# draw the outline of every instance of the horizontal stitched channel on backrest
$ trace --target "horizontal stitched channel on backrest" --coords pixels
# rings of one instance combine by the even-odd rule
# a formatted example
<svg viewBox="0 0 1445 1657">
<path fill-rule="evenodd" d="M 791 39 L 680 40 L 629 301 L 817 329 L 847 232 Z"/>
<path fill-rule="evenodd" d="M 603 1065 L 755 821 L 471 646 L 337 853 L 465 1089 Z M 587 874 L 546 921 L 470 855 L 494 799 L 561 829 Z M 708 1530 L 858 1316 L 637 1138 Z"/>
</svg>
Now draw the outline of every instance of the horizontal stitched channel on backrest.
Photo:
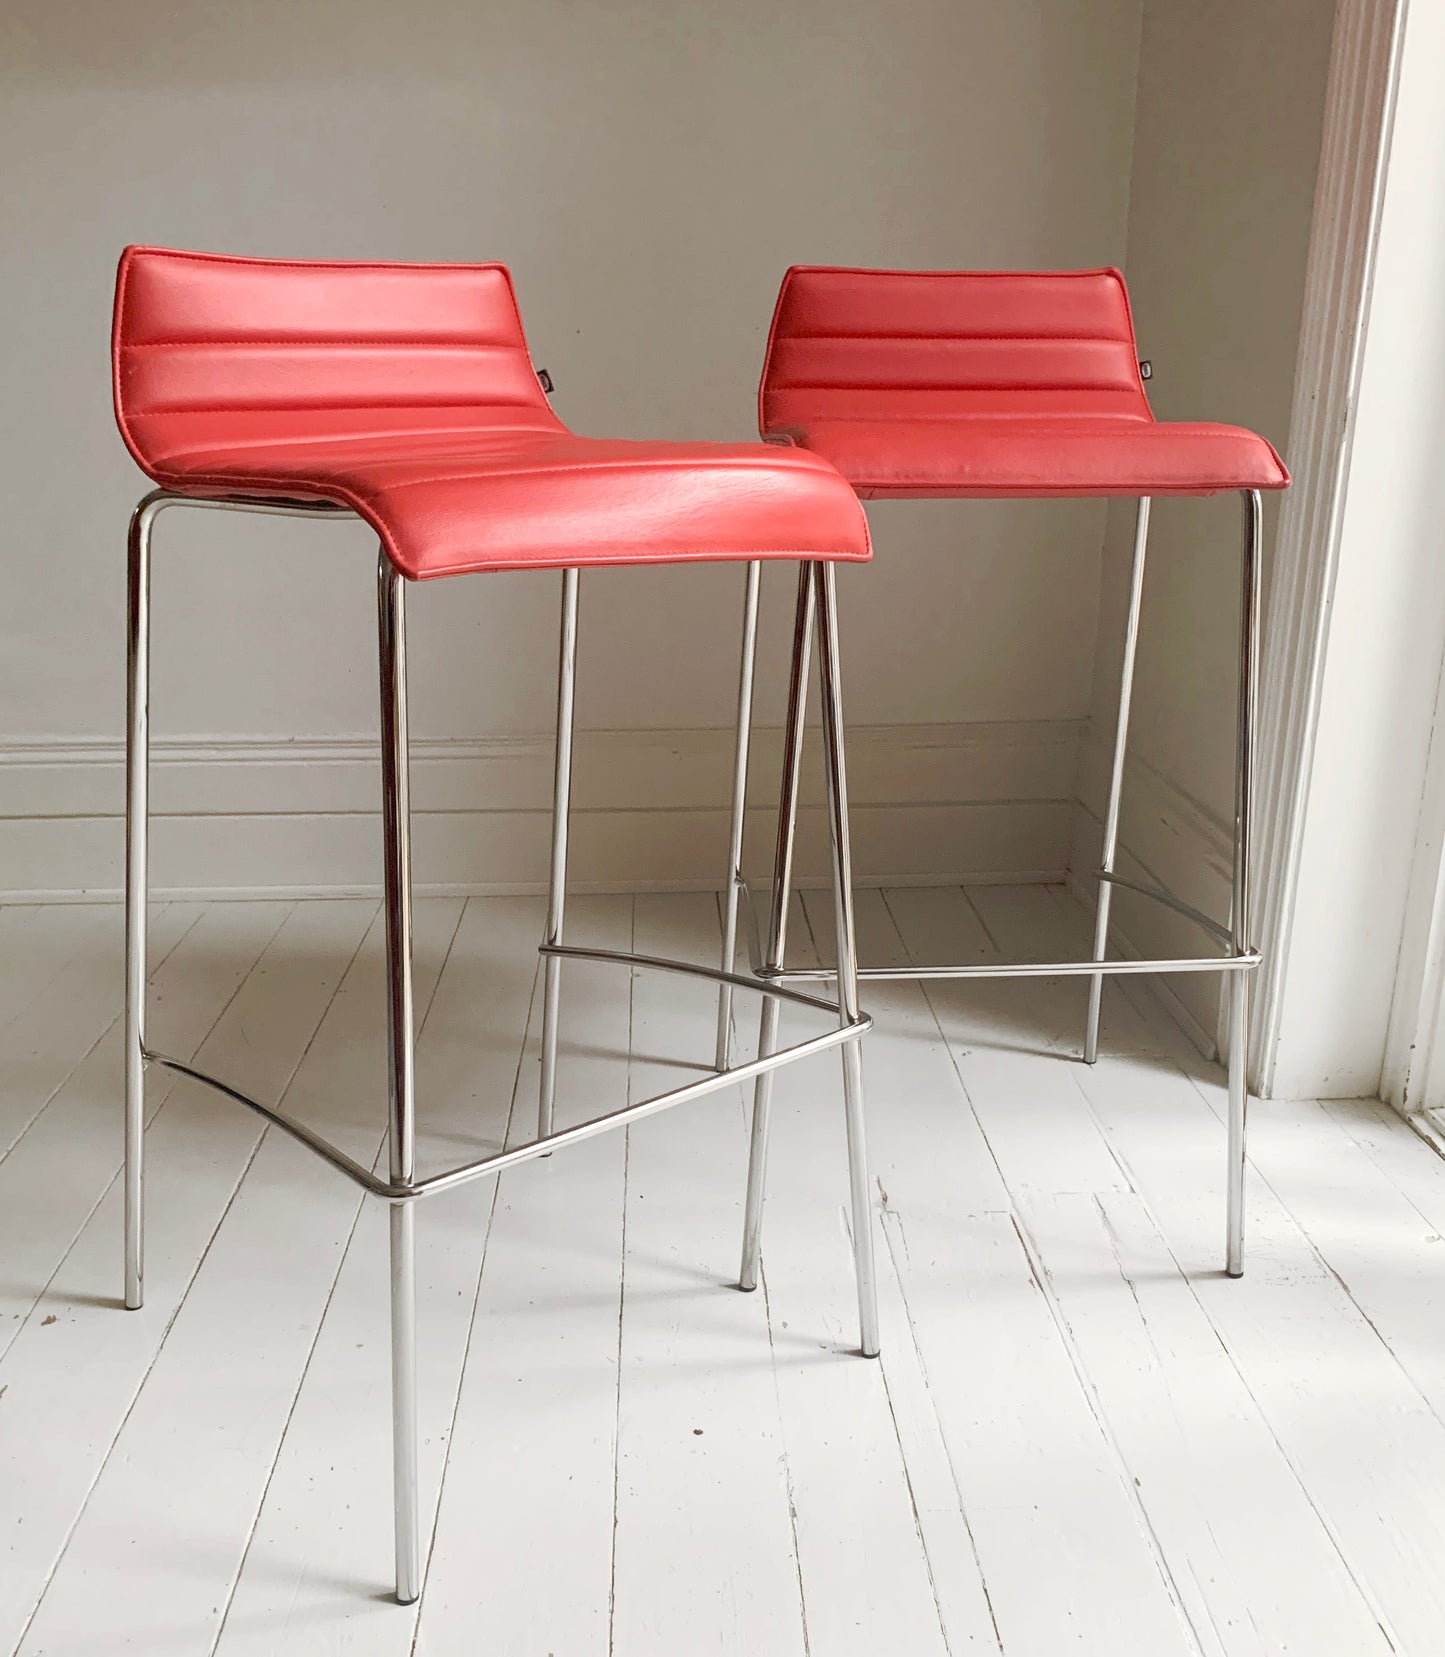
<svg viewBox="0 0 1445 1657">
<path fill-rule="evenodd" d="M 1122 279 L 1113 271 L 1047 273 L 885 272 L 800 268 L 789 273 L 779 298 L 762 386 L 761 409 L 764 431 L 797 428 L 817 419 L 1099 415 L 1148 419 L 1148 406 L 1139 380 L 1133 329 Z"/>
<path fill-rule="evenodd" d="M 176 416 L 338 411 L 337 436 L 353 429 L 358 409 L 454 410 L 465 407 L 476 425 L 558 427 L 532 370 L 508 274 L 502 266 L 317 265 L 226 258 L 150 249 L 130 249 L 122 262 L 116 318 L 116 396 L 123 427 L 143 455 L 149 434 Z"/>
</svg>

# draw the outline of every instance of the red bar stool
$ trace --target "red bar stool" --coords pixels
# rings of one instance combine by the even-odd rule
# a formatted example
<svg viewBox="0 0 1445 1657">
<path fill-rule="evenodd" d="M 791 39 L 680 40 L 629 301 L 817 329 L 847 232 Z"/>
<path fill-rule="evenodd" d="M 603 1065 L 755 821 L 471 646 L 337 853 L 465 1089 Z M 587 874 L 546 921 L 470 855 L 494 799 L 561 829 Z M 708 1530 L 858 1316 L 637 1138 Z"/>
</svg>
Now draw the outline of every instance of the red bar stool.
<svg viewBox="0 0 1445 1657">
<path fill-rule="evenodd" d="M 918 272 L 794 266 L 784 278 L 771 327 L 759 396 L 760 432 L 766 440 L 830 459 L 864 499 L 1129 497 L 1138 503 L 1110 793 L 1104 828 L 1093 953 L 1090 961 L 859 969 L 861 979 L 1089 976 L 1091 984 L 1083 1057 L 1096 1061 L 1103 977 L 1126 973 L 1221 972 L 1230 982 L 1226 1266 L 1230 1276 L 1242 1274 L 1248 979 L 1261 957 L 1250 941 L 1249 836 L 1260 574 L 1261 490 L 1287 488 L 1289 476 L 1271 445 L 1250 431 L 1221 425 L 1156 421 L 1148 404 L 1125 284 L 1118 270 L 1063 272 Z M 1114 869 L 1151 497 L 1240 492 L 1244 515 L 1231 915 L 1223 925 L 1158 887 L 1124 878 Z M 1170 960 L 1106 960 L 1113 887 L 1126 886 L 1185 915 L 1222 946 L 1222 954 Z M 740 866 L 753 667 L 746 641 L 755 640 L 759 565 L 747 577 L 723 965 L 734 965 L 740 902 L 747 897 Z M 789 744 L 767 939 L 755 969 L 779 982 L 832 975 L 784 967 L 798 760 L 796 742 Z M 771 1082 L 765 1074 L 756 1081 L 742 1279 L 754 1282 L 758 1268 Z M 776 1033 L 776 1009 L 764 1005 L 761 1052 Z M 717 1062 L 726 1063 L 729 1033 L 720 1017 Z"/>
<path fill-rule="evenodd" d="M 410 1603 L 421 1591 L 416 1445 L 414 1202 L 836 1046 L 841 1052 L 862 1352 L 879 1350 L 858 1042 L 870 1023 L 857 1004 L 834 564 L 870 557 L 866 525 L 852 489 L 825 460 L 757 445 L 605 441 L 572 436 L 552 411 L 530 359 L 505 267 L 293 263 L 130 247 L 120 261 L 112 342 L 116 419 L 132 456 L 158 486 L 134 511 L 129 538 L 125 1151 L 125 1305 L 142 1305 L 142 1141 L 145 1067 L 151 1064 L 207 1084 L 280 1128 L 390 1207 L 393 1407 L 397 1598 Z M 389 1055 L 389 1176 L 383 1179 L 277 1108 L 145 1045 L 151 535 L 156 516 L 173 505 L 310 517 L 359 516 L 379 534 L 378 602 Z M 562 937 L 580 568 L 782 558 L 799 562 L 800 622 L 793 643 L 793 701 L 801 707 L 810 629 L 816 631 L 825 729 L 825 759 L 840 956 L 837 1004 L 767 981 L 701 966 L 565 944 Z M 494 570 L 563 571 L 557 753 L 546 956 L 543 1074 L 536 1141 L 422 1178 L 416 1173 L 405 599 L 409 583 Z M 561 959 L 569 957 L 687 973 L 831 1016 L 824 1033 L 629 1106 L 561 1129 L 552 1123 Z"/>
</svg>

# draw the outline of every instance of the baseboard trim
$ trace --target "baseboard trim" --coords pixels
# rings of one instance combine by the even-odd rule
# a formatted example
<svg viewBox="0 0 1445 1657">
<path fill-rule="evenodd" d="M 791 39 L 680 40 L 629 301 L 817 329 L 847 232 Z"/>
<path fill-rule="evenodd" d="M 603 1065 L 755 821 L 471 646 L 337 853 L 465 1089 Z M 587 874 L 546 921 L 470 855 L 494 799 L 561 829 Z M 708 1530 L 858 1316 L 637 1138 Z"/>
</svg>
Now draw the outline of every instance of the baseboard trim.
<svg viewBox="0 0 1445 1657">
<path fill-rule="evenodd" d="M 1445 1112 L 1437 1106 L 1420 1111 L 1404 1111 L 1398 1112 L 1410 1128 L 1441 1157 L 1445 1159 Z"/>
<path fill-rule="evenodd" d="M 380 884 L 362 884 L 350 886 L 282 885 L 271 887 L 151 887 L 153 902 L 217 902 L 381 899 Z M 1060 885 L 1069 878 L 1064 868 L 957 872 L 934 874 L 857 873 L 854 883 L 857 888 L 892 888 L 966 885 L 974 886 Z M 21 906 L 57 904 L 121 904 L 124 890 L 117 888 L 0 889 L 0 906 Z M 568 895 L 637 895 L 718 891 L 718 880 L 641 881 L 624 885 L 606 882 L 568 881 Z M 415 883 L 416 897 L 544 896 L 545 882 L 527 882 Z M 824 878 L 810 877 L 796 882 L 796 890 L 826 890 L 830 885 Z"/>
<path fill-rule="evenodd" d="M 157 897 L 367 896 L 379 880 L 378 750 L 373 738 L 331 740 L 172 739 L 153 743 L 151 878 Z M 1068 861 L 1081 724 L 1077 720 L 858 727 L 848 737 L 856 870 L 868 884 L 1011 883 L 1061 878 Z M 725 856 L 732 736 L 727 730 L 579 731 L 574 755 L 573 890 L 598 892 L 710 890 L 719 886 Z M 417 891 L 450 895 L 539 891 L 545 883 L 552 766 L 551 740 L 528 736 L 478 741 L 416 741 L 412 749 L 413 840 Z M 121 743 L 29 741 L 0 746 L 0 866 L 7 872 L 0 902 L 106 901 L 118 895 L 122 884 L 124 753 Z M 749 868 L 768 857 L 781 732 L 757 731 L 749 793 Z M 827 847 L 820 755 L 806 754 L 799 848 L 799 884 L 826 881 Z"/>
</svg>

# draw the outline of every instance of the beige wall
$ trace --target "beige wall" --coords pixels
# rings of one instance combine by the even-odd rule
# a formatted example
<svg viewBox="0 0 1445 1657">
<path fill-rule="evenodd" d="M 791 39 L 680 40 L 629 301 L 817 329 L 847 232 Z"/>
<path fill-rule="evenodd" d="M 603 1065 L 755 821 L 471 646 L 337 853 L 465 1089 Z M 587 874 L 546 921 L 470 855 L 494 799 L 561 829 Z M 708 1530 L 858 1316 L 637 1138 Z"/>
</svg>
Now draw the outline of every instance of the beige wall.
<svg viewBox="0 0 1445 1657">
<path fill-rule="evenodd" d="M 0 841 L 12 869 L 0 886 L 113 885 L 118 855 L 116 745 L 122 730 L 123 521 L 140 482 L 111 428 L 105 358 L 113 260 L 127 240 L 280 256 L 509 261 L 537 360 L 556 376 L 560 411 L 583 432 L 746 436 L 763 338 L 779 274 L 793 260 L 939 266 L 1086 265 L 1119 260 L 1124 248 L 1140 0 L 895 0 L 586 3 L 462 0 L 79 4 L 11 0 L 0 16 L 0 315 L 8 380 L 0 471 L 12 575 L 0 624 L 0 759 L 25 826 Z M 953 769 L 920 820 L 866 818 L 864 863 L 1024 871 L 1066 861 L 1075 724 L 1089 709 L 1101 515 L 1094 506 L 881 507 L 881 566 L 844 579 L 849 711 L 855 726 L 954 725 Z M 318 803 L 307 791 L 325 765 L 355 765 L 374 727 L 369 546 L 352 528 L 168 517 L 157 543 L 155 729 L 193 744 L 172 759 L 157 857 L 160 884 L 227 883 L 222 855 L 251 854 L 276 825 L 236 826 L 237 794 L 262 811 L 351 810 L 350 781 Z M 515 575 L 419 591 L 413 608 L 414 731 L 468 771 L 468 804 L 516 809 L 508 853 L 479 868 L 475 823 L 454 835 L 455 878 L 537 878 L 536 744 L 550 720 L 554 583 Z M 623 572 L 585 581 L 581 724 L 609 731 L 722 727 L 730 716 L 738 571 Z M 722 844 L 718 815 L 621 828 L 583 873 L 601 880 L 701 874 Z M 1170 401 L 1194 399 L 1188 356 L 1200 337 L 1164 306 L 1172 268 L 1144 234 L 1164 187 L 1145 174 L 1135 220 L 1142 307 Z M 1283 362 L 1293 335 L 1265 323 L 1196 388 L 1213 410 L 1279 423 L 1246 396 L 1260 350 Z M 697 802 L 725 799 L 725 743 L 699 748 Z M 1007 794 L 1039 738 L 1061 761 L 1026 784 L 1034 803 Z M 993 816 L 959 806 L 981 744 Z M 253 741 L 295 736 L 315 765 L 286 769 Z M 1259 142 L 1275 114 L 1262 84 L 1241 101 Z M 293 869 L 325 884 L 324 822 L 311 821 L 313 861 Z M 779 578 L 763 645 L 775 658 L 786 629 Z M 527 786 L 507 783 L 506 742 L 523 743 Z M 685 804 L 661 773 L 641 803 Z M 764 675 L 763 717 L 779 715 L 777 671 Z M 266 886 L 269 852 L 239 878 Z M 275 879 L 298 846 L 279 834 Z M 1153 77 L 1151 123 L 1166 114 Z"/>
<path fill-rule="evenodd" d="M 1145 0 L 1127 240 L 1127 269 L 1142 354 L 1154 362 L 1150 398 L 1159 417 L 1237 422 L 1263 432 L 1288 456 L 1288 426 L 1333 18 L 1326 0 Z M 1232 813 L 1235 670 L 1237 661 L 1239 507 L 1231 498 L 1156 503 L 1152 519 L 1122 838 L 1126 856 L 1203 908 L 1228 913 L 1228 823 Z M 1095 866 L 1116 704 L 1119 645 L 1126 599 L 1133 511 L 1122 503 L 1111 509 L 1105 556 L 1091 730 L 1080 772 L 1081 815 L 1074 867 L 1081 875 Z M 1192 929 L 1125 896 L 1117 911 L 1129 941 L 1151 952 L 1197 951 L 1200 937 Z M 1200 1026 L 1212 1033 L 1218 994 L 1215 981 L 1180 979 L 1172 986 Z M 1267 544 L 1277 515 L 1272 502 L 1267 513 Z"/>
</svg>

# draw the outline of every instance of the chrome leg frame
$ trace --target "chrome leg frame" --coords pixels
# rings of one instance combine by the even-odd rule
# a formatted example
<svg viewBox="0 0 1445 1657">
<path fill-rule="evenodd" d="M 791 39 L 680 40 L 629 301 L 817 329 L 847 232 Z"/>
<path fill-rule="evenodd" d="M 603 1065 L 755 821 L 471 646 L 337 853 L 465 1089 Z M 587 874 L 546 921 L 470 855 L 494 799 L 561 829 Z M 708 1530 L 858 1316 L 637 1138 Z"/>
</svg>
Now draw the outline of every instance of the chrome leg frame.
<svg viewBox="0 0 1445 1657">
<path fill-rule="evenodd" d="M 579 589 L 579 570 L 572 568 L 563 571 L 551 851 L 548 906 L 544 947 L 555 947 L 561 944 L 565 901 L 574 722 Z M 556 1083 L 561 955 L 544 955 L 541 1067 L 538 1110 L 538 1136 L 543 1139 L 553 1131 Z"/>
<path fill-rule="evenodd" d="M 1099 872 L 1104 878 L 1114 873 L 1130 710 L 1139 631 L 1151 498 L 1142 496 L 1138 501 L 1128 610 L 1122 658 L 1119 699 L 1110 787 Z M 1104 976 L 1098 973 L 1091 978 L 1084 1047 L 1085 1063 L 1096 1063 Z M 1109 879 L 1101 878 L 1098 886 L 1093 958 L 1099 962 L 1106 958 L 1113 886 Z"/>
<path fill-rule="evenodd" d="M 147 887 L 147 798 L 150 540 L 155 514 L 170 505 L 295 517 L 349 518 L 348 508 L 322 501 L 176 496 L 159 489 L 142 501 L 131 522 L 129 545 L 125 1087 L 125 1300 L 130 1308 L 141 1305 L 141 1163 L 145 1067 L 153 1066 L 203 1084 L 299 1142 L 362 1190 L 389 1204 L 396 1599 L 414 1603 L 421 1587 L 417 1457 L 415 1202 L 746 1082 L 764 1083 L 776 1068 L 838 1048 L 848 1056 L 844 1074 L 864 1351 L 877 1352 L 858 1043 L 871 1024 L 857 1003 L 832 573 L 802 567 L 769 958 L 781 964 L 785 940 L 810 635 L 819 602 L 827 612 L 817 625 L 823 653 L 829 800 L 840 938 L 840 994 L 836 1001 L 801 993 L 763 974 L 734 974 L 700 964 L 562 943 L 579 575 L 564 571 L 556 795 L 548 933 L 541 950 L 548 969 L 546 1124 L 549 1120 L 556 1048 L 556 965 L 564 957 L 661 971 L 761 993 L 767 1010 L 759 1055 L 660 1093 L 418 1179 L 415 1150 L 413 943 L 404 580 L 382 551 L 377 571 L 388 1054 L 388 1173 L 353 1158 L 302 1121 L 180 1058 L 149 1050 L 144 1041 Z M 754 1282 L 769 1094 L 759 1085 L 749 1194 Z M 777 1007 L 785 1002 L 829 1019 L 822 1032 L 783 1048 L 777 1044 Z M 756 584 L 750 573 L 746 650 L 752 651 Z"/>
<path fill-rule="evenodd" d="M 837 970 L 840 1019 L 845 1027 L 859 1019 L 858 985 L 838 635 L 835 568 L 830 564 L 815 564 L 825 772 L 835 905 Z M 879 1354 L 878 1315 L 860 1046 L 854 1041 L 843 1048 L 842 1059 L 852 1225 L 862 1354 L 870 1358 Z"/>
<path fill-rule="evenodd" d="M 414 1018 L 412 960 L 412 918 L 405 609 L 405 581 L 382 552 L 378 575 L 378 621 L 383 787 L 384 880 L 388 1002 L 389 1105 L 388 1131 L 391 1185 L 410 1188 L 415 1178 Z M 420 1558 L 417 1484 L 415 1214 L 412 1202 L 394 1202 L 390 1214 L 392 1373 L 396 1597 L 403 1604 L 413 1603 L 420 1594 Z"/>
<path fill-rule="evenodd" d="M 732 797 L 721 962 L 721 971 L 731 975 L 735 969 L 739 905 L 742 887 L 742 861 L 761 572 L 761 562 L 754 560 L 747 565 L 743 612 Z M 719 991 L 716 1068 L 725 1070 L 729 1061 L 733 992 L 732 986 L 724 982 Z"/>
<path fill-rule="evenodd" d="M 782 774 L 765 967 L 781 970 L 785 957 L 807 696 L 810 639 L 814 623 L 816 592 L 809 564 L 800 564 L 782 763 Z M 773 1076 L 761 1073 L 755 1081 L 742 1253 L 739 1281 L 741 1289 L 750 1291 L 757 1288 Z M 780 1007 L 774 998 L 765 1000 L 760 1017 L 758 1059 L 769 1056 L 776 1046 Z"/>
<path fill-rule="evenodd" d="M 1262 501 L 1258 490 L 1244 491 L 1244 543 L 1241 576 L 1241 612 L 1236 754 L 1234 846 L 1231 919 L 1232 949 L 1236 956 L 1251 950 L 1250 875 L 1252 794 L 1261 586 Z M 1230 978 L 1228 1093 L 1228 1154 L 1226 1267 L 1229 1277 L 1243 1274 L 1244 1197 L 1246 1147 L 1249 987 L 1248 974 L 1236 971 Z"/>
<path fill-rule="evenodd" d="M 149 497 L 139 504 L 131 519 L 128 546 L 127 814 L 126 818 L 124 1204 L 124 1305 L 137 1310 L 143 1305 L 143 1143 L 145 1092 L 145 1000 L 147 976 L 149 691 L 150 622 L 150 548 L 153 520 L 166 502 Z"/>
</svg>

